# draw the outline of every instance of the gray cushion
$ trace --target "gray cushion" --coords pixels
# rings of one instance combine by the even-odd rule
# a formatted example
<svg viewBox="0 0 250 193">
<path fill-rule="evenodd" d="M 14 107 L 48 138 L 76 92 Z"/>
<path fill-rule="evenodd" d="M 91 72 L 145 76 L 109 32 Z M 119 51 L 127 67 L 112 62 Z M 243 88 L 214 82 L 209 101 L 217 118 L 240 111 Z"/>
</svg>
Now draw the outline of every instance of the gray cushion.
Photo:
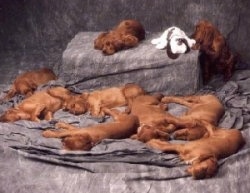
<svg viewBox="0 0 250 193">
<path fill-rule="evenodd" d="M 192 51 L 187 54 L 181 55 L 178 59 L 174 60 L 167 57 L 165 50 L 158 50 L 150 43 L 151 39 L 158 37 L 162 33 L 157 33 L 151 34 L 147 33 L 146 40 L 142 41 L 137 47 L 130 49 L 120 51 L 110 56 L 104 56 L 100 50 L 95 50 L 93 47 L 94 40 L 100 32 L 80 32 L 70 41 L 66 49 L 63 53 L 62 65 L 60 71 L 60 77 L 69 85 L 74 85 L 81 89 L 94 89 L 104 87 L 115 86 L 122 85 L 129 82 L 134 82 L 140 84 L 143 88 L 149 92 L 162 92 L 168 94 L 190 94 L 196 92 L 199 86 L 199 76 L 198 51 Z"/>
</svg>

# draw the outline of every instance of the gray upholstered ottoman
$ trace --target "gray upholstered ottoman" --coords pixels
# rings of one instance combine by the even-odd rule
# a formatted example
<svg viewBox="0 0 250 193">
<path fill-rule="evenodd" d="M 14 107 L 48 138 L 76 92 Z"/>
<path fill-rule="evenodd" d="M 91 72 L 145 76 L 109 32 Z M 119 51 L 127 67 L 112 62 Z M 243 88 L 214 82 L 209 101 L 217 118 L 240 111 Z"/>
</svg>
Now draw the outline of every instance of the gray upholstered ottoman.
<svg viewBox="0 0 250 193">
<path fill-rule="evenodd" d="M 133 82 L 137 83 L 149 92 L 162 92 L 166 94 L 193 94 L 199 87 L 199 76 L 198 51 L 192 51 L 185 55 L 181 55 L 178 59 L 174 60 L 167 57 L 165 50 L 157 50 L 150 42 L 152 38 L 158 37 L 161 33 L 147 34 L 146 39 L 134 48 L 118 52 L 110 56 L 104 56 L 100 50 L 95 50 L 93 47 L 93 43 L 99 32 L 79 32 L 69 43 L 66 49 L 63 53 L 62 65 L 60 71 L 60 75 L 67 84 L 68 85 L 76 85 L 80 90 L 89 89 L 94 89 L 98 88 L 122 85 L 126 83 Z"/>
</svg>

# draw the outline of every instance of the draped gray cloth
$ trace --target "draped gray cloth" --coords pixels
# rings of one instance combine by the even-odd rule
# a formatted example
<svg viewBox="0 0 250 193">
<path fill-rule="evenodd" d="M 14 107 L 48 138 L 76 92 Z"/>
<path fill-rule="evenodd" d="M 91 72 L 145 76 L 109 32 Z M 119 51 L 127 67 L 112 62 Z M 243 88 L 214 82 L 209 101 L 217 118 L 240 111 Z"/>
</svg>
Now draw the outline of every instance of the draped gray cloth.
<svg viewBox="0 0 250 193">
<path fill-rule="evenodd" d="M 87 114 L 78 116 L 75 116 L 60 110 L 56 113 L 53 120 L 49 122 L 45 121 L 38 123 L 23 120 L 12 123 L 0 123 L 0 167 L 1 171 L 0 176 L 0 192 L 71 192 L 77 192 L 81 191 L 90 192 L 97 192 L 101 190 L 103 192 L 160 192 L 164 191 L 175 192 L 179 191 L 190 192 L 245 192 L 250 189 L 248 181 L 250 172 L 248 167 L 250 160 L 250 146 L 249 142 L 250 136 L 249 112 L 250 108 L 249 104 L 250 86 L 249 88 L 250 74 L 250 70 L 245 70 L 241 71 L 237 71 L 231 81 L 221 84 L 221 76 L 215 77 L 208 86 L 202 88 L 195 94 L 212 93 L 218 96 L 222 101 L 225 106 L 226 110 L 225 114 L 221 120 L 220 125 L 229 129 L 233 127 L 240 129 L 247 143 L 238 153 L 221 160 L 218 173 L 211 179 L 195 181 L 184 172 L 187 167 L 175 154 L 168 154 L 148 148 L 145 144 L 131 139 L 115 140 L 107 139 L 98 144 L 90 151 L 69 151 L 61 150 L 61 143 L 59 139 L 49 139 L 41 137 L 41 132 L 47 128 L 52 128 L 58 120 L 67 122 L 79 126 L 95 124 L 109 120 L 109 116 L 104 119 L 95 119 Z M 178 115 L 185 112 L 185 107 L 171 103 L 169 111 L 173 114 Z M 17 96 L 13 100 L 1 105 L 1 113 L 15 101 L 17 102 L 21 98 Z M 65 85 L 64 81 L 55 81 L 39 89 L 43 89 L 55 85 Z M 78 87 L 71 86 L 72 91 Z"/>
</svg>

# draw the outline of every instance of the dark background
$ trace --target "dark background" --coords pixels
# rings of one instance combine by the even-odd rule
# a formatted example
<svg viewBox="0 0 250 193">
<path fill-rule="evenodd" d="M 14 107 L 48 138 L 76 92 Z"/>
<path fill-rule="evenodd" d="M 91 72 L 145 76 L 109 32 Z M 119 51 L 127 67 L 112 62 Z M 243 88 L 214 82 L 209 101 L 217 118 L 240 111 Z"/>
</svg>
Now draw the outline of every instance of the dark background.
<svg viewBox="0 0 250 193">
<path fill-rule="evenodd" d="M 155 1 L 151 0 L 39 0 L 0 0 L 0 70 L 3 74 L 0 80 L 3 83 L 14 77 L 18 72 L 42 66 L 49 66 L 57 69 L 61 62 L 61 55 L 67 44 L 79 31 L 100 31 L 107 30 L 115 25 L 121 20 L 127 18 L 134 18 L 140 20 L 147 31 L 154 32 L 161 32 L 167 28 L 173 26 L 178 26 L 189 34 L 193 32 L 195 24 L 201 19 L 208 19 L 216 25 L 228 40 L 232 49 L 240 53 L 245 62 L 250 61 L 250 53 L 248 49 L 248 34 L 250 34 L 250 22 L 249 18 L 250 14 L 249 10 L 250 6 L 249 0 L 163 0 L 159 0 Z"/>
</svg>

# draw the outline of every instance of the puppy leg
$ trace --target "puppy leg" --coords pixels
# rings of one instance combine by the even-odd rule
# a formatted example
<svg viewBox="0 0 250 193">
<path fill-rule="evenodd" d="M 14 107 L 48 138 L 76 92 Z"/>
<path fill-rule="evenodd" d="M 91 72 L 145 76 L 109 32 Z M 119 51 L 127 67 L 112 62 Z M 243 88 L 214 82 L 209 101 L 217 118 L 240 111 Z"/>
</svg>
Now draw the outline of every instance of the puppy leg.
<svg viewBox="0 0 250 193">
<path fill-rule="evenodd" d="M 53 116 L 53 113 L 51 111 L 47 111 L 49 112 L 46 112 L 45 116 L 45 120 L 49 121 L 52 120 Z"/>
<path fill-rule="evenodd" d="M 102 111 L 106 114 L 111 116 L 114 120 L 115 121 L 119 120 L 119 116 L 121 113 L 119 110 L 113 109 L 112 110 L 107 108 L 103 108 Z"/>
<path fill-rule="evenodd" d="M 72 130 L 70 131 L 74 130 L 78 130 L 80 129 L 76 127 L 67 123 L 63 122 L 59 122 L 57 123 L 56 123 L 55 127 L 58 128 L 66 130 Z"/>
<path fill-rule="evenodd" d="M 166 115 L 165 119 L 167 123 L 172 124 L 177 127 L 189 128 L 197 126 L 197 121 L 193 119 L 188 116 L 184 116 L 186 115 L 180 117 L 176 117 L 170 114 Z"/>
<path fill-rule="evenodd" d="M 164 141 L 157 139 L 153 139 L 149 141 L 148 140 L 147 144 L 149 147 L 160 150 L 164 152 L 171 152 L 178 153 L 182 151 L 180 150 L 183 146 L 183 144 L 172 144 L 166 141 Z"/>
<path fill-rule="evenodd" d="M 162 98 L 161 102 L 166 103 L 175 103 L 183 105 L 188 107 L 192 107 L 194 102 L 195 104 L 196 102 L 196 104 L 200 102 L 200 96 L 166 96 Z"/>
<path fill-rule="evenodd" d="M 46 108 L 45 105 L 37 105 L 34 110 L 31 114 L 31 121 L 34 121 L 39 122 L 40 120 L 38 117 L 40 116 L 42 111 Z"/>
<path fill-rule="evenodd" d="M 124 36 L 123 40 L 125 47 L 131 48 L 129 47 L 135 47 L 138 43 L 139 42 L 138 38 L 134 37 L 136 36 L 129 35 L 125 35 L 125 38 Z"/>
<path fill-rule="evenodd" d="M 202 127 L 196 127 L 192 128 L 189 128 L 181 129 L 177 131 L 175 131 L 173 135 L 174 135 L 174 139 L 181 140 L 187 140 L 189 141 L 199 139 L 203 137 L 204 137 L 207 132 L 205 131 L 207 130 Z"/>
<path fill-rule="evenodd" d="M 66 130 L 61 129 L 59 130 L 46 130 L 42 132 L 42 136 L 48 138 L 61 138 L 66 137 L 71 135 L 71 132 Z"/>
</svg>

